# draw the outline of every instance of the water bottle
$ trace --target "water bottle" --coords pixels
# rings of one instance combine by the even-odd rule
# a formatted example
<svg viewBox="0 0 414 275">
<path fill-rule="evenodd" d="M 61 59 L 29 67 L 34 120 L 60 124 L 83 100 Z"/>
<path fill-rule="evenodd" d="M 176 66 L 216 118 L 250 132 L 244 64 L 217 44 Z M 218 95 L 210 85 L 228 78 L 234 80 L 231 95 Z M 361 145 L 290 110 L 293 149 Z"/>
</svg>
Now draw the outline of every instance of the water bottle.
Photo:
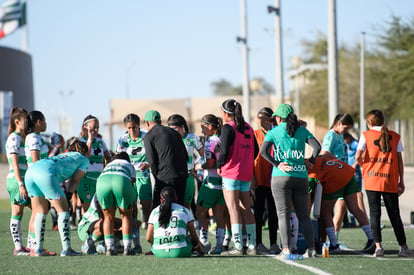
<svg viewBox="0 0 414 275">
<path fill-rule="evenodd" d="M 288 259 L 291 260 L 300 260 L 304 259 L 304 256 L 300 254 L 296 254 L 290 253 Z"/>
<path fill-rule="evenodd" d="M 61 142 L 60 141 L 58 134 L 55 132 L 53 132 L 51 138 L 51 144 L 53 145 L 57 145 Z"/>
<path fill-rule="evenodd" d="M 325 258 L 329 258 L 329 247 L 327 243 L 324 243 L 322 249 L 322 257 Z"/>
</svg>

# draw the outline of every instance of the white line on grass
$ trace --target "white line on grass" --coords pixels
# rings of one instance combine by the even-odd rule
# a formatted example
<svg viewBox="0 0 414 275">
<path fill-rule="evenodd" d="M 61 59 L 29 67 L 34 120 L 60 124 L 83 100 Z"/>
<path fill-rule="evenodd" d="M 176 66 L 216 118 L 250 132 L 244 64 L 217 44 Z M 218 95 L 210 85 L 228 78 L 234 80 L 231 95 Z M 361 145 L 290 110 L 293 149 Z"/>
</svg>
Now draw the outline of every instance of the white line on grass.
<svg viewBox="0 0 414 275">
<path fill-rule="evenodd" d="M 273 256 L 274 259 L 284 262 L 286 264 L 301 268 L 309 271 L 319 275 L 331 275 L 331 273 L 326 272 L 320 269 L 313 267 L 301 264 L 298 263 L 293 260 L 285 260 L 280 258 L 276 256 Z"/>
</svg>

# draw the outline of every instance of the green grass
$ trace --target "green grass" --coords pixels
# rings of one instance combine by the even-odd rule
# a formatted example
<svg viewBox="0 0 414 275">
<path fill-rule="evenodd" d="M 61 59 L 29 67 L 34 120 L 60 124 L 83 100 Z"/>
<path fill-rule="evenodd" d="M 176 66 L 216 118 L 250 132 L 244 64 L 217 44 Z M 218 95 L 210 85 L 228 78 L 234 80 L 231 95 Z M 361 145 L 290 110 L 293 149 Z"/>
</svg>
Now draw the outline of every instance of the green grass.
<svg viewBox="0 0 414 275">
<path fill-rule="evenodd" d="M 396 273 L 403 274 L 411 274 L 414 269 L 414 259 L 401 259 L 396 256 L 398 248 L 392 229 L 389 225 L 383 230 L 383 245 L 387 253 L 384 259 L 377 259 L 361 255 L 358 251 L 364 246 L 366 239 L 361 229 L 341 229 L 340 241 L 353 251 L 345 251 L 340 255 L 333 255 L 329 258 L 306 259 L 293 262 L 301 266 L 292 266 L 267 256 L 232 257 L 208 256 L 196 258 L 178 259 L 158 259 L 153 256 L 143 256 L 143 255 L 127 257 L 122 256 L 108 257 L 102 255 L 94 256 L 68 257 L 45 257 L 37 258 L 12 256 L 13 247 L 9 229 L 10 213 L 9 200 L 0 200 L 0 274 L 77 274 L 81 273 L 90 274 L 181 274 L 312 274 L 312 272 L 305 270 L 302 266 L 314 267 L 331 274 L 392 274 Z M 51 230 L 51 223 L 50 216 L 48 216 L 45 237 L 45 248 L 51 251 L 60 252 L 61 246 L 59 234 Z M 25 243 L 27 238 L 27 227 L 30 210 L 26 209 L 23 221 L 23 237 Z M 81 244 L 76 231 L 72 231 L 72 245 L 75 250 L 80 250 Z M 414 229 L 406 229 L 408 244 L 414 247 Z M 149 246 L 144 239 L 145 231 L 141 229 L 141 241 L 144 251 L 149 251 Z M 263 231 L 265 243 L 268 239 L 268 231 Z M 214 245 L 214 236 L 210 236 L 210 240 Z"/>
</svg>

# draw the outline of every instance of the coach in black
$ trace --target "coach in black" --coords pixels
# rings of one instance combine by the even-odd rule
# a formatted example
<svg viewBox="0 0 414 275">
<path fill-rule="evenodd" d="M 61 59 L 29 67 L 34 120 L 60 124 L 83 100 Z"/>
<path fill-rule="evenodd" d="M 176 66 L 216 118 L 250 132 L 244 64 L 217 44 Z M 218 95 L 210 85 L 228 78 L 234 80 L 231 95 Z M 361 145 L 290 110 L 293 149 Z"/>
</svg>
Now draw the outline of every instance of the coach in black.
<svg viewBox="0 0 414 275">
<path fill-rule="evenodd" d="M 188 155 L 183 141 L 178 132 L 171 128 L 161 125 L 161 117 L 158 111 L 152 110 L 146 112 L 143 120 L 148 131 L 144 138 L 144 144 L 147 160 L 150 166 L 153 175 L 155 179 L 155 183 L 153 193 L 153 208 L 157 207 L 160 203 L 160 191 L 166 186 L 172 186 L 176 191 L 178 198 L 178 203 L 183 204 L 185 195 L 186 185 L 186 181 L 188 173 L 187 168 Z"/>
</svg>

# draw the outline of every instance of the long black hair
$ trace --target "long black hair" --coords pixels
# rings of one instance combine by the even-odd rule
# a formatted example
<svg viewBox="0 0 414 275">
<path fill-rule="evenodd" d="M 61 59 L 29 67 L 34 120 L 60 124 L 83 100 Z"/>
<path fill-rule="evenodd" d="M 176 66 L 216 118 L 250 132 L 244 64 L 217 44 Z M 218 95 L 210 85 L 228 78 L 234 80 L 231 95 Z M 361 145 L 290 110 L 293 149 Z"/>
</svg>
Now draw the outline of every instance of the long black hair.
<svg viewBox="0 0 414 275">
<path fill-rule="evenodd" d="M 176 192 L 174 188 L 170 186 L 167 186 L 162 189 L 160 193 L 161 201 L 159 208 L 160 213 L 159 216 L 159 225 L 163 228 L 167 228 L 169 224 L 171 218 L 172 210 L 172 203 L 175 202 L 177 197 Z"/>
<path fill-rule="evenodd" d="M 231 115 L 233 118 L 236 128 L 237 132 L 244 133 L 245 125 L 245 121 L 242 112 L 242 108 L 240 104 L 241 103 L 239 103 L 233 99 L 228 99 L 222 103 L 221 107 L 223 111 Z"/>
<path fill-rule="evenodd" d="M 184 129 L 186 133 L 189 133 L 189 129 L 186 121 L 184 117 L 178 114 L 174 114 L 170 116 L 169 116 L 167 120 L 168 127 L 169 126 L 180 126 L 178 127 L 184 126 Z"/>
<path fill-rule="evenodd" d="M 129 113 L 131 114 L 126 115 L 123 120 L 124 125 L 125 124 L 129 122 L 136 123 L 138 125 L 140 124 L 140 120 L 139 116 L 133 113 Z"/>
<path fill-rule="evenodd" d="M 331 129 L 332 129 L 340 122 L 344 125 L 348 125 L 353 126 L 354 122 L 352 117 L 351 115 L 346 113 L 344 114 L 341 113 L 336 115 L 332 124 L 330 128 Z"/>
<path fill-rule="evenodd" d="M 30 133 L 34 132 L 34 129 L 38 120 L 43 121 L 45 120 L 45 117 L 42 112 L 38 111 L 34 110 L 36 111 L 31 111 L 27 116 L 26 122 L 25 125 L 25 131 L 26 133 Z"/>
<path fill-rule="evenodd" d="M 287 122 L 286 129 L 287 132 L 290 137 L 293 137 L 296 131 L 300 126 L 300 123 L 295 113 L 289 113 L 286 119 L 282 119 L 285 120 Z"/>
<path fill-rule="evenodd" d="M 19 120 L 23 117 L 27 117 L 27 112 L 25 109 L 16 107 L 12 107 L 10 111 L 9 122 L 8 131 L 8 135 L 9 135 L 16 130 L 16 127 L 15 120 Z"/>
</svg>

